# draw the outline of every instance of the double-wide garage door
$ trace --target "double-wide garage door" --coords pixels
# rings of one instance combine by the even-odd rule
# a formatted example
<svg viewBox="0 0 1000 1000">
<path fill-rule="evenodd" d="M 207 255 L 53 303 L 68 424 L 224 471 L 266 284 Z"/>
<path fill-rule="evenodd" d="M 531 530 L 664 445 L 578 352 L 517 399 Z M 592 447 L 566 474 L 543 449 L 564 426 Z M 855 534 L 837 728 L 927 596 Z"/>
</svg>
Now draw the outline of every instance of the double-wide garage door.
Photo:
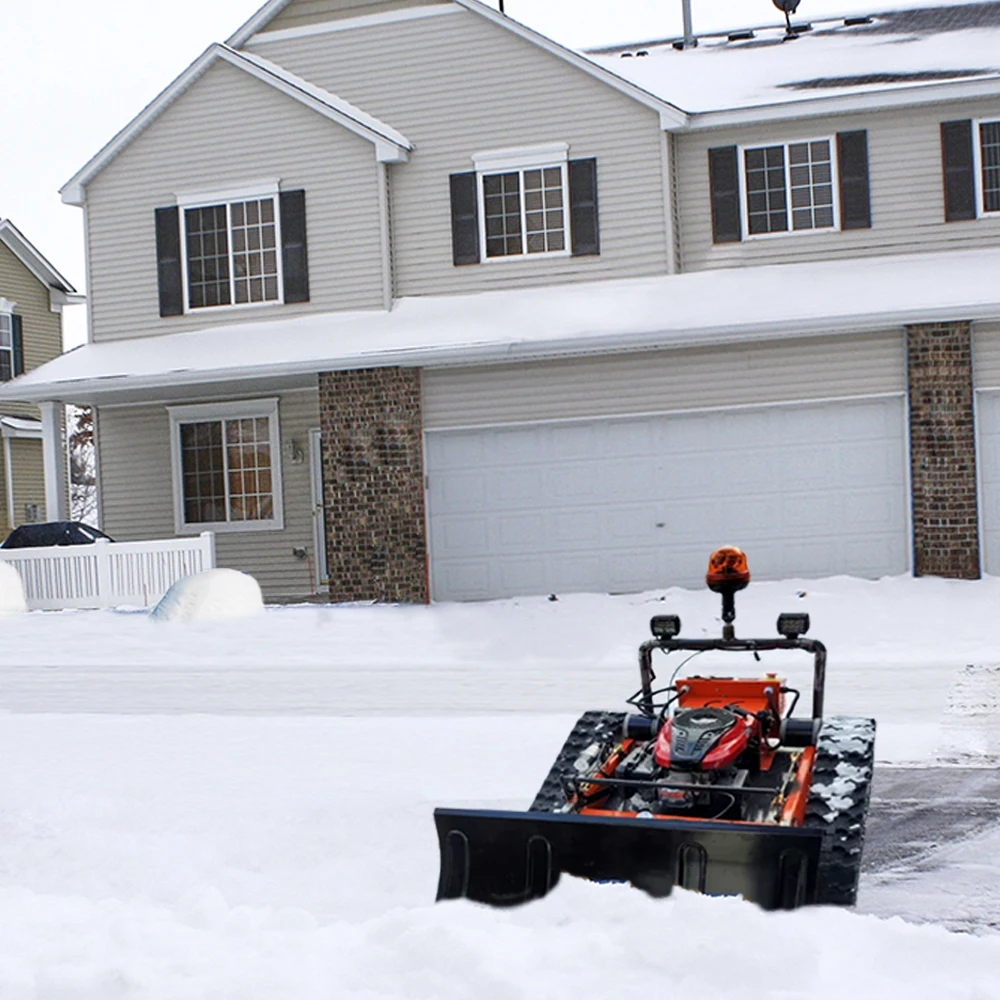
<svg viewBox="0 0 1000 1000">
<path fill-rule="evenodd" d="M 428 432 L 426 438 L 432 591 L 435 599 L 477 599 L 550 592 L 624 592 L 703 583 L 708 553 L 719 544 L 736 543 L 746 550 L 756 579 L 847 573 L 870 577 L 906 571 L 908 542 L 903 399 L 895 396 L 824 403 Z"/>
</svg>

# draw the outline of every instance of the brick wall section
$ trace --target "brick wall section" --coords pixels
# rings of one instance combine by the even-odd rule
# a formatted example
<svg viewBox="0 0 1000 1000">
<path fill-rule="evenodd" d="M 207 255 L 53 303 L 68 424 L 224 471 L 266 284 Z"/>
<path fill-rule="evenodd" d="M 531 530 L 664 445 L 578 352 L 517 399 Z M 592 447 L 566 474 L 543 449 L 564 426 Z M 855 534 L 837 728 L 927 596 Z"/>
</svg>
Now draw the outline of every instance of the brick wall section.
<svg viewBox="0 0 1000 1000">
<path fill-rule="evenodd" d="M 914 574 L 973 579 L 980 577 L 977 488 L 970 322 L 907 326 L 907 348 L 914 559 Z"/>
<path fill-rule="evenodd" d="M 420 369 L 380 368 L 320 373 L 319 385 L 330 597 L 335 601 L 373 600 L 383 602 L 423 603 L 428 601 L 423 477 L 421 389 Z"/>
</svg>

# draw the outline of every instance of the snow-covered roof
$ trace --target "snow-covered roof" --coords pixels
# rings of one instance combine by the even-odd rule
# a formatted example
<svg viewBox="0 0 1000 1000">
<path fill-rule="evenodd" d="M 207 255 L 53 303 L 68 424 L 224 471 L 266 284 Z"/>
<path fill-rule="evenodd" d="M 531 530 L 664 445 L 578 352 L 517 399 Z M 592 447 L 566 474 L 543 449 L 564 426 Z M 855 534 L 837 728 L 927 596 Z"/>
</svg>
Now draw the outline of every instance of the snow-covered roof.
<svg viewBox="0 0 1000 1000">
<path fill-rule="evenodd" d="M 305 385 L 317 371 L 384 366 L 435 366 L 496 363 L 589 354 L 853 332 L 942 320 L 1000 318 L 1000 249 L 763 266 L 451 296 L 415 297 L 399 300 L 391 311 L 325 313 L 284 319 L 277 308 L 274 318 L 181 333 L 89 344 L 65 354 L 0 388 L 0 399 L 88 401 L 148 398 L 186 386 L 229 385 L 240 382 L 297 378 Z"/>
<path fill-rule="evenodd" d="M 53 311 L 59 311 L 62 305 L 83 302 L 86 298 L 78 292 L 28 240 L 9 219 L 0 219 L 0 239 L 8 248 L 40 282 L 50 290 L 50 305 Z"/>
<path fill-rule="evenodd" d="M 956 89 L 956 85 L 989 84 L 991 92 L 1000 93 L 1000 2 L 991 1 L 904 10 L 898 9 L 862 16 L 817 19 L 809 23 L 801 15 L 792 20 L 795 36 L 788 38 L 783 20 L 719 34 L 699 35 L 697 48 L 678 49 L 679 39 L 664 39 L 586 51 L 587 56 L 601 66 L 693 114 L 724 110 L 794 104 L 815 99 L 903 91 L 926 97 L 930 88 Z M 886 5 L 873 0 L 873 12 Z"/>
<path fill-rule="evenodd" d="M 156 119 L 217 61 L 222 60 L 284 93 L 374 144 L 377 158 L 385 162 L 404 162 L 413 146 L 401 132 L 334 94 L 312 84 L 259 55 L 236 51 L 226 45 L 217 43 L 212 45 L 109 142 L 60 189 L 63 202 L 82 206 L 85 198 L 84 186 Z"/>
</svg>

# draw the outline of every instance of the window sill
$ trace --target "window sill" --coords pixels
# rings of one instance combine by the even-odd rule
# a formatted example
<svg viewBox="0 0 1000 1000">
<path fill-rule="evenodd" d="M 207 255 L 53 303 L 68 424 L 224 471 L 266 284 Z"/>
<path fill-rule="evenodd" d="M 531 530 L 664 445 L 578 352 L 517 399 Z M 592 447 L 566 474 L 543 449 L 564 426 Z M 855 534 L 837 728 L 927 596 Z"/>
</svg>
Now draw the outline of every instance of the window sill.
<svg viewBox="0 0 1000 1000">
<path fill-rule="evenodd" d="M 283 299 L 261 302 L 243 303 L 196 307 L 185 306 L 184 316 L 201 315 L 215 313 L 226 313 L 236 311 L 250 310 L 285 305 Z"/>
<path fill-rule="evenodd" d="M 189 524 L 181 524 L 175 525 L 175 535 L 196 535 L 207 530 L 216 533 L 239 533 L 276 531 L 284 529 L 283 520 L 276 519 L 267 521 L 202 522 Z"/>
</svg>

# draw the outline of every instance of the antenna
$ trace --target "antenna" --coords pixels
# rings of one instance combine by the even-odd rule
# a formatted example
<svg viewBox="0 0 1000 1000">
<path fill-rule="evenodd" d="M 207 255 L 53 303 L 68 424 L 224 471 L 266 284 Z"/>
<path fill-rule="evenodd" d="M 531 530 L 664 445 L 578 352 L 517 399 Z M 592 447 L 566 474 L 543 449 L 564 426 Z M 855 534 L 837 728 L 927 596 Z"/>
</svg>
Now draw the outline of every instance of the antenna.
<svg viewBox="0 0 1000 1000">
<path fill-rule="evenodd" d="M 692 48 L 697 46 L 697 40 L 694 34 L 692 24 L 692 19 L 691 0 L 682 0 L 683 30 L 683 49 Z"/>
<path fill-rule="evenodd" d="M 786 38 L 792 38 L 797 37 L 796 33 L 793 31 L 790 20 L 790 15 L 796 11 L 801 0 L 772 0 L 775 6 L 785 14 L 786 22 Z"/>
</svg>

